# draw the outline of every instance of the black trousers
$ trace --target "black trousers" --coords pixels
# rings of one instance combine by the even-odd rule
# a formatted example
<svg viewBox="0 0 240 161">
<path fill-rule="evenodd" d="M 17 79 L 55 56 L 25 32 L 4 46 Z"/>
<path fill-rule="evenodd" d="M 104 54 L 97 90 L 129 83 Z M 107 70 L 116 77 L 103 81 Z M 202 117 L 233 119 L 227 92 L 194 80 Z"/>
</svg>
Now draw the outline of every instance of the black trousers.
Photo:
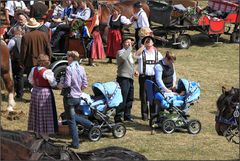
<svg viewBox="0 0 240 161">
<path fill-rule="evenodd" d="M 141 102 L 141 115 L 143 120 L 147 120 L 149 117 L 149 113 L 151 113 L 151 114 L 155 112 L 151 110 L 155 109 L 153 108 L 155 107 L 151 107 L 153 105 L 149 105 L 150 107 L 148 107 L 147 102 L 147 100 L 145 88 L 144 83 L 145 85 L 145 80 L 151 80 L 155 82 L 156 82 L 155 80 L 155 76 L 150 76 L 140 75 L 139 78 L 139 85 L 140 89 L 139 90 L 139 94 Z"/>
<path fill-rule="evenodd" d="M 139 35 L 140 28 L 136 28 L 135 31 L 135 40 L 136 44 L 135 49 L 138 50 L 139 48 L 138 43 L 140 38 Z"/>
<path fill-rule="evenodd" d="M 12 65 L 12 70 L 13 74 L 14 86 L 16 94 L 16 97 L 21 98 L 22 98 L 23 94 L 24 82 L 23 77 L 24 69 L 20 67 L 20 65 L 19 61 L 15 60 L 13 60 L 11 61 Z"/>
<path fill-rule="evenodd" d="M 116 120 L 122 117 L 122 113 L 124 113 L 124 119 L 126 120 L 131 118 L 131 111 L 133 102 L 134 94 L 134 90 L 133 79 L 122 77 L 117 77 L 117 81 L 119 84 L 120 85 L 123 98 L 123 101 L 116 110 L 115 120 Z"/>
<path fill-rule="evenodd" d="M 70 26 L 67 24 L 59 24 L 61 25 L 57 26 L 56 30 L 55 30 L 53 35 L 52 36 L 51 43 L 53 51 L 54 52 L 66 52 L 65 43 L 65 35 L 67 35 L 70 31 Z"/>
</svg>

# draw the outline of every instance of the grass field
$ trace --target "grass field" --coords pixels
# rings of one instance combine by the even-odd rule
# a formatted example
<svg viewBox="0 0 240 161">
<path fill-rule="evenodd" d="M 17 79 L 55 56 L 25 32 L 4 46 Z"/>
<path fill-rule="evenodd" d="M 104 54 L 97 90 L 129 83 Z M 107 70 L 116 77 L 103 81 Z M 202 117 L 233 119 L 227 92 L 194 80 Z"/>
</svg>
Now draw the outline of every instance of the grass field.
<svg viewBox="0 0 240 161">
<path fill-rule="evenodd" d="M 111 134 L 105 135 L 97 142 L 90 142 L 86 137 L 80 136 L 81 144 L 79 150 L 75 150 L 81 152 L 108 146 L 121 146 L 138 152 L 144 155 L 150 160 L 228 160 L 239 159 L 239 145 L 228 142 L 223 136 L 218 136 L 215 130 L 215 125 L 216 101 L 221 93 L 221 87 L 224 86 L 228 88 L 235 87 L 239 87 L 239 44 L 229 44 L 229 36 L 222 36 L 221 40 L 222 44 L 215 44 L 207 37 L 194 32 L 189 32 L 192 36 L 192 46 L 188 49 L 175 49 L 170 46 L 164 47 L 158 46 L 158 50 L 164 55 L 167 50 L 170 50 L 177 55 L 177 60 L 175 64 L 177 74 L 177 78 L 185 78 L 189 80 L 199 81 L 201 88 L 201 96 L 199 102 L 189 110 L 191 118 L 199 119 L 202 124 L 202 130 L 199 134 L 195 135 L 188 134 L 187 131 L 178 131 L 172 134 L 167 135 L 158 130 L 155 135 L 151 135 L 150 129 L 147 122 L 141 121 L 139 94 L 139 87 L 137 77 L 134 83 L 135 90 L 134 94 L 135 98 L 132 111 L 135 120 L 134 123 L 126 123 L 127 129 L 126 135 L 122 138 L 115 140 Z M 89 87 L 84 92 L 92 94 L 91 85 L 95 82 L 103 82 L 115 80 L 117 67 L 116 63 L 110 64 L 106 63 L 107 59 L 102 61 L 96 61 L 97 67 L 86 66 L 87 62 L 83 62 L 87 75 L 89 83 Z M 16 111 L 23 111 L 24 115 L 18 120 L 11 121 L 7 120 L 4 114 L 1 115 L 1 126 L 6 129 L 27 131 L 27 124 L 29 105 L 29 101 L 25 102 L 17 102 Z M 58 116 L 63 110 L 62 97 L 59 90 L 54 91 L 57 107 Z M 57 135 L 52 139 L 56 139 L 59 144 L 70 143 L 71 138 Z M 4 98 L 0 108 L 5 111 L 7 104 Z M 24 95 L 24 100 L 30 100 L 30 94 L 27 90 Z M 201 1 L 201 3 L 206 4 L 206 1 Z"/>
<path fill-rule="evenodd" d="M 93 149 L 114 145 L 125 147 L 137 151 L 144 155 L 149 159 L 154 160 L 227 160 L 239 158 L 239 146 L 229 142 L 223 137 L 216 134 L 214 127 L 215 122 L 214 120 L 216 109 L 216 101 L 221 92 L 221 87 L 225 86 L 228 88 L 233 87 L 239 87 L 239 44 L 229 44 L 226 36 L 220 40 L 225 43 L 216 45 L 211 42 L 209 38 L 195 33 L 192 37 L 193 42 L 190 48 L 185 50 L 173 49 L 169 47 L 161 47 L 157 48 L 164 54 L 167 49 L 177 54 L 176 68 L 177 72 L 177 78 L 185 78 L 199 82 L 201 86 L 201 97 L 198 104 L 197 102 L 190 111 L 191 118 L 195 118 L 200 120 L 202 124 L 202 131 L 197 135 L 193 135 L 189 134 L 185 131 L 176 132 L 170 135 L 164 134 L 159 129 L 155 135 L 151 135 L 150 130 L 148 126 L 148 122 L 145 122 L 140 119 L 140 103 L 138 95 L 139 89 L 137 78 L 135 78 L 135 99 L 132 112 L 136 122 L 127 124 L 127 133 L 122 139 L 114 139 L 111 134 L 103 137 L 97 142 L 91 142 L 85 137 L 81 137 L 81 148 L 77 151 L 86 151 Z M 89 86 L 84 92 L 92 94 L 91 88 L 91 84 L 97 81 L 100 82 L 115 80 L 116 76 L 116 64 L 107 64 L 105 60 L 96 62 L 96 67 L 85 66 L 87 62 L 82 62 L 85 68 L 88 76 Z M 15 130 L 27 130 L 27 122 L 29 106 L 28 102 L 18 102 L 15 110 L 23 111 L 25 117 L 20 118 L 20 120 L 10 121 L 5 118 L 3 114 L 1 117 L 1 123 L 3 128 Z M 63 110 L 62 96 L 60 96 L 60 91 L 54 90 L 58 114 L 60 114 Z M 70 143 L 70 137 L 56 136 L 55 138 L 61 143 Z M 26 91 L 24 98 L 30 100 L 30 93 Z M 2 101 L 2 110 L 6 109 L 6 102 Z"/>
</svg>

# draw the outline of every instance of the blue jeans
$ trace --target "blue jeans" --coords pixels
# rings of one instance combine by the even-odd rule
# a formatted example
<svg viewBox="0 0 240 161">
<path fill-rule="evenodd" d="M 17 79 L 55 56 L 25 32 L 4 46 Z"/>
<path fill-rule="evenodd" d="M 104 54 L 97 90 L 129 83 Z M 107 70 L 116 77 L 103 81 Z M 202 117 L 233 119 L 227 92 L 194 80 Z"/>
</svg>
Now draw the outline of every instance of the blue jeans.
<svg viewBox="0 0 240 161">
<path fill-rule="evenodd" d="M 87 119 L 86 119 L 80 115 L 76 114 L 75 109 L 76 108 L 78 107 L 81 99 L 79 98 L 64 98 L 63 103 L 64 101 L 64 107 L 66 114 L 68 122 L 68 125 L 69 127 L 72 140 L 72 145 L 76 147 L 79 147 L 79 143 L 80 141 L 77 127 L 77 123 L 79 123 L 84 126 L 84 127 L 89 128 L 93 125 L 93 123 Z"/>
</svg>

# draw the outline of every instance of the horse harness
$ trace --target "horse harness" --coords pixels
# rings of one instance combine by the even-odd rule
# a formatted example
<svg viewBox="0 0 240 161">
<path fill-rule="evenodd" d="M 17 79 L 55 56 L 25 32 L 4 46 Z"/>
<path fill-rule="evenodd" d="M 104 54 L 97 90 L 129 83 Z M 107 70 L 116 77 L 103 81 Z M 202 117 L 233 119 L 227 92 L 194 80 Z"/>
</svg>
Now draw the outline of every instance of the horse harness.
<svg viewBox="0 0 240 161">
<path fill-rule="evenodd" d="M 220 115 L 221 112 L 224 111 L 225 108 L 221 111 L 216 114 L 215 119 L 216 122 L 224 124 L 228 126 L 227 130 L 224 131 L 223 134 L 229 142 L 231 141 L 235 143 L 235 144 L 239 144 L 239 141 L 234 140 L 233 138 L 235 137 L 239 138 L 239 129 L 240 131 L 239 122 L 240 110 L 239 106 L 239 102 L 235 103 L 233 103 L 236 108 L 235 109 L 230 118 L 226 118 L 226 117 Z"/>
<path fill-rule="evenodd" d="M 55 150 L 57 149 L 59 152 L 60 156 L 59 160 L 81 160 L 81 159 L 74 151 L 70 150 L 67 146 L 55 145 L 53 143 L 49 142 L 49 138 L 46 136 L 41 135 L 39 136 L 41 137 L 34 141 L 30 148 L 31 154 L 29 160 L 42 160 L 43 158 L 48 160 L 49 159 L 54 160 L 58 160 L 57 158 L 53 158 L 55 157 L 50 155 L 52 154 L 48 154 L 45 150 L 49 150 L 44 148 L 47 148 L 47 145 L 43 145 L 47 143 L 47 144 L 53 148 L 50 149 Z"/>
</svg>

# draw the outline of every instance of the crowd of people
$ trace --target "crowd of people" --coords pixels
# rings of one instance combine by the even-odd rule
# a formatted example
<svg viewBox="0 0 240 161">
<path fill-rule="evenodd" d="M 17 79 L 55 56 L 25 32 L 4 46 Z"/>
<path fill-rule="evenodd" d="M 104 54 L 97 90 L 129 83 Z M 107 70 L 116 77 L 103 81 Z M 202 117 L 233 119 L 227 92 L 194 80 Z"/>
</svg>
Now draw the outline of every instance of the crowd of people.
<svg viewBox="0 0 240 161">
<path fill-rule="evenodd" d="M 14 1 L 6 1 L 5 9 L 6 13 L 6 23 L 13 25 L 5 35 L 9 40 L 8 45 L 11 52 L 11 58 L 13 70 L 13 75 L 15 83 L 16 99 L 22 100 L 23 94 L 23 73 L 27 73 L 29 82 L 32 86 L 28 125 L 28 130 L 43 134 L 52 134 L 56 133 L 58 129 L 56 108 L 54 96 L 52 89 L 62 89 L 64 109 L 66 113 L 72 141 L 71 147 L 75 148 L 79 148 L 79 138 L 76 124 L 79 123 L 89 128 L 94 127 L 93 123 L 77 114 L 75 110 L 81 99 L 82 92 L 88 85 L 85 68 L 79 64 L 80 54 L 76 51 L 67 51 L 61 43 L 64 43 L 66 35 L 72 32 L 71 22 L 75 21 L 80 24 L 85 21 L 91 18 L 94 9 L 88 6 L 86 0 L 71 0 L 57 1 L 51 17 L 48 22 L 44 17 L 47 13 L 44 1 L 31 2 L 28 9 L 22 0 Z M 113 6 L 108 22 L 107 46 L 106 55 L 111 63 L 112 59 L 116 59 L 117 69 L 116 81 L 120 84 L 123 101 L 116 110 L 116 114 L 114 118 L 115 122 L 134 121 L 133 117 L 131 113 L 134 97 L 134 77 L 138 77 L 139 87 L 139 95 L 141 102 L 141 116 L 144 121 L 148 120 L 151 116 L 151 107 L 147 106 L 146 95 L 144 85 L 145 80 L 149 79 L 157 83 L 160 89 L 164 92 L 176 92 L 176 73 L 174 65 L 176 58 L 175 54 L 168 51 L 164 58 L 154 45 L 155 41 L 153 33 L 149 27 L 148 18 L 142 7 L 141 2 L 134 3 L 134 14 L 130 19 L 121 14 L 121 10 L 117 6 Z M 66 53 L 68 64 L 65 75 L 58 84 L 52 70 L 47 68 L 49 67 L 52 52 L 59 52 L 60 49 Z M 105 59 L 105 55 L 101 37 L 98 27 L 100 22 L 97 17 L 95 26 L 91 34 L 93 39 L 90 57 L 90 66 L 92 63 L 93 59 Z M 122 27 L 131 25 L 133 23 L 135 30 L 135 38 L 124 36 L 122 32 Z M 137 65 L 134 64 L 137 59 Z M 39 8 L 35 6 L 43 6 Z"/>
</svg>

